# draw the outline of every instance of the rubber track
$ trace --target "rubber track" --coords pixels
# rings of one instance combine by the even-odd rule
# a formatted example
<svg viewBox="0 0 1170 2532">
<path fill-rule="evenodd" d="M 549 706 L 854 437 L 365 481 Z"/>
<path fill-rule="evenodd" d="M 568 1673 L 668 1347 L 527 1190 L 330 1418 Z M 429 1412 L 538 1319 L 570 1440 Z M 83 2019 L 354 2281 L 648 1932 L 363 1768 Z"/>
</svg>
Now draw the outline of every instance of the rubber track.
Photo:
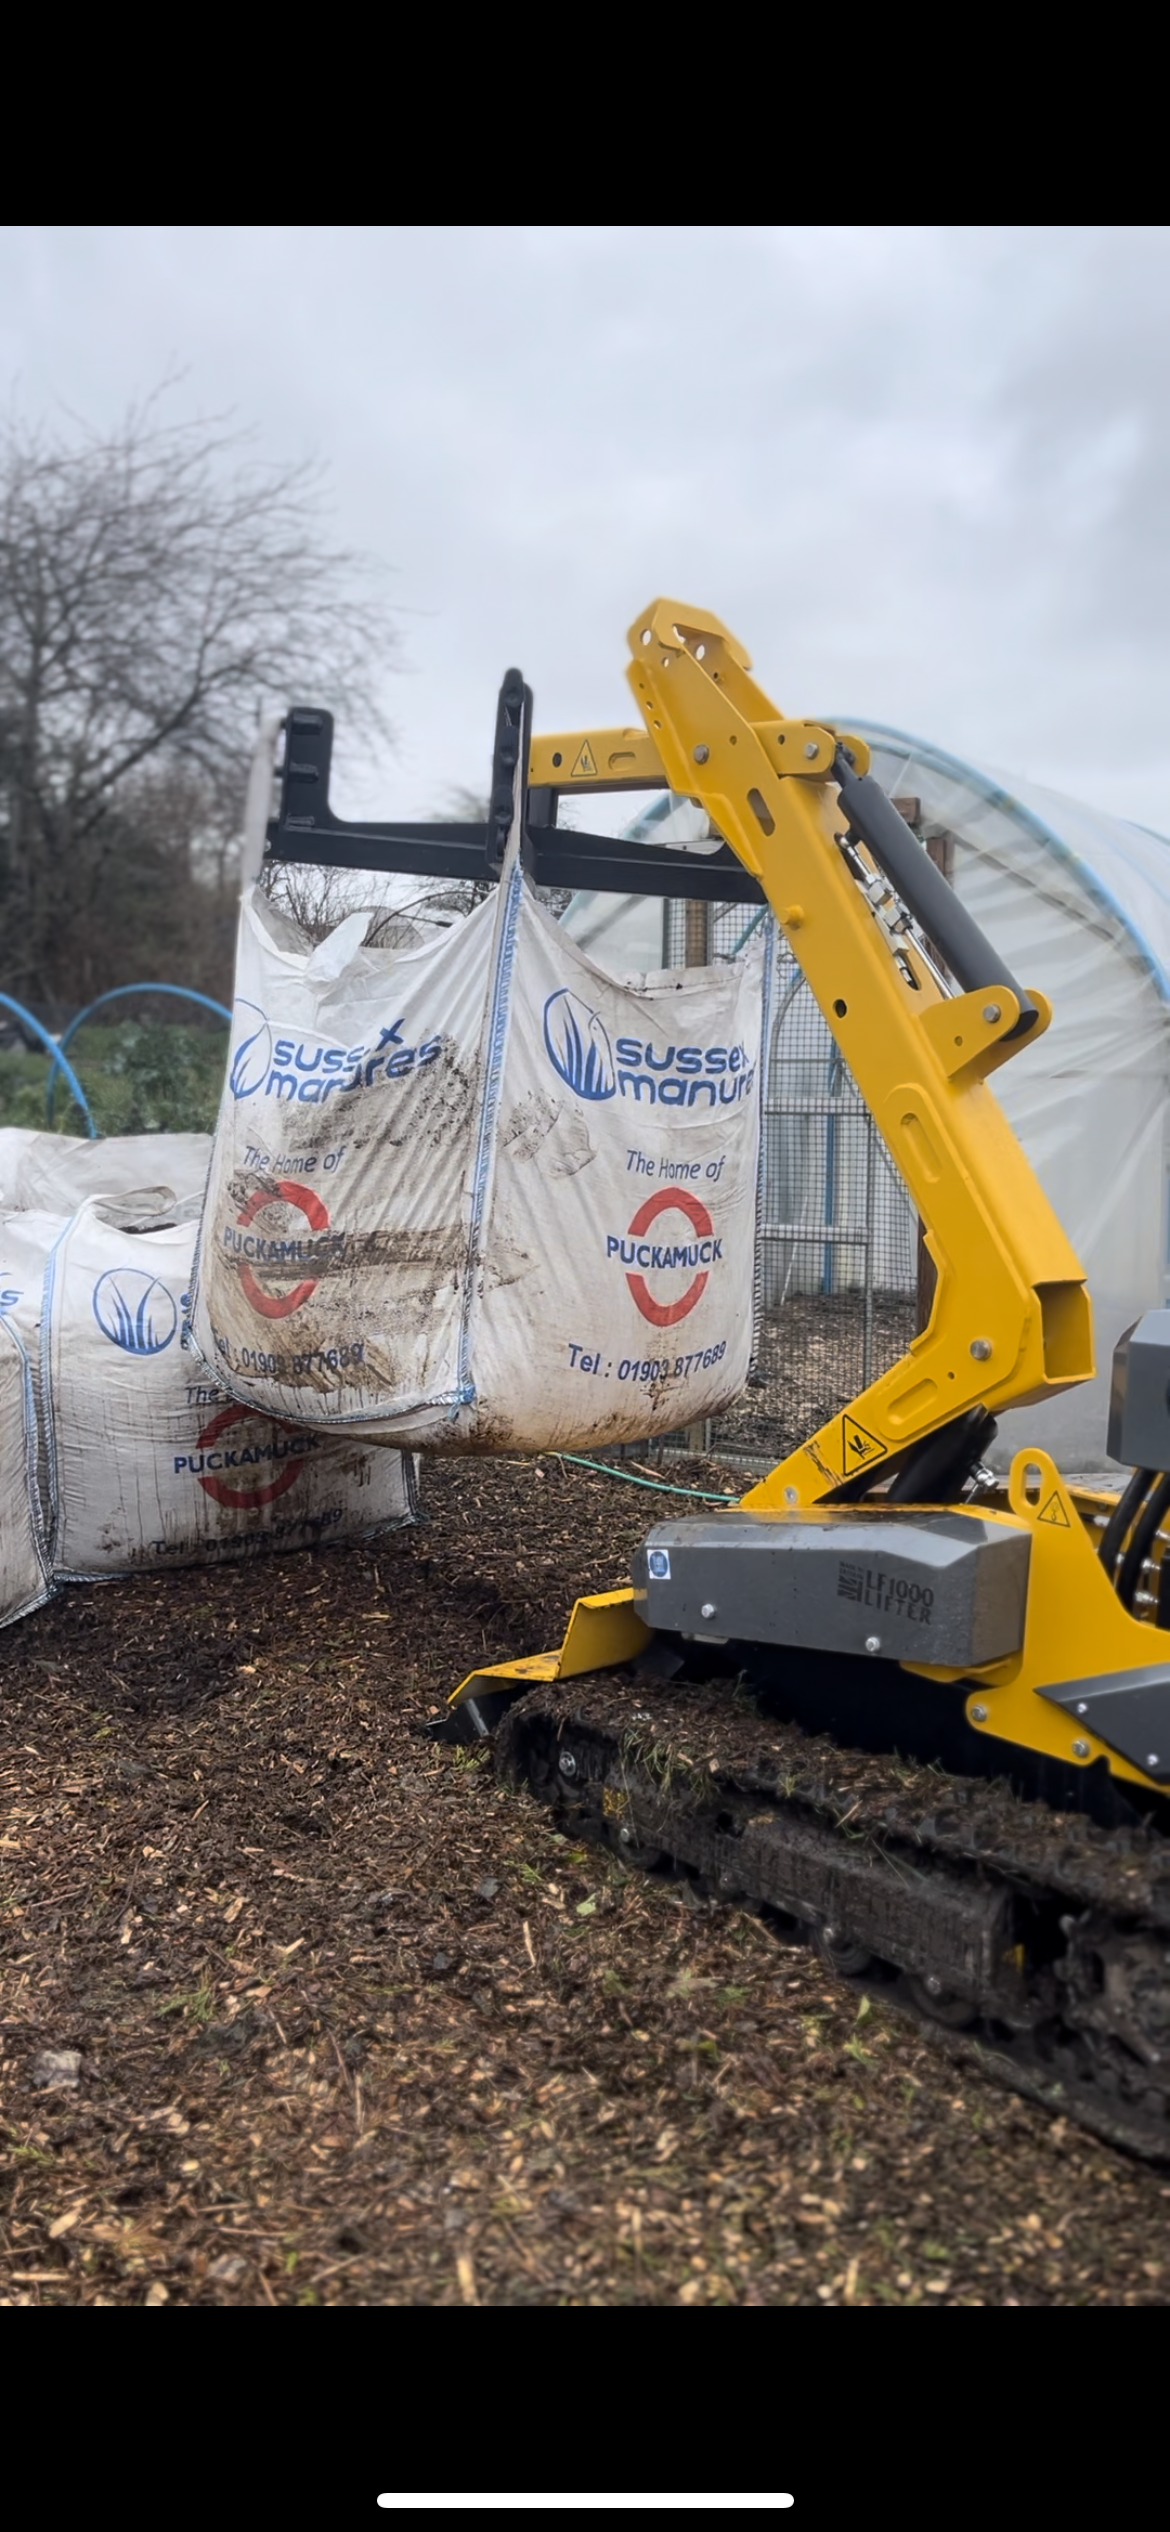
<svg viewBox="0 0 1170 2532">
<path fill-rule="evenodd" d="M 872 1957 L 849 1981 L 882 1996 L 948 2050 L 1004 2084 L 1144 2159 L 1170 2160 L 1170 1841 L 1154 1827 L 1104 1831 L 1085 1818 L 1022 1800 L 1003 1782 L 962 1778 L 811 1737 L 767 1714 L 723 1683 L 650 1688 L 608 1674 L 526 1694 L 502 1720 L 494 1743 L 500 1775 L 554 1809 L 575 1833 L 597 1836 L 633 1860 L 648 1853 L 724 1903 L 749 1906 L 820 1941 L 835 1965 L 848 1945 Z"/>
</svg>

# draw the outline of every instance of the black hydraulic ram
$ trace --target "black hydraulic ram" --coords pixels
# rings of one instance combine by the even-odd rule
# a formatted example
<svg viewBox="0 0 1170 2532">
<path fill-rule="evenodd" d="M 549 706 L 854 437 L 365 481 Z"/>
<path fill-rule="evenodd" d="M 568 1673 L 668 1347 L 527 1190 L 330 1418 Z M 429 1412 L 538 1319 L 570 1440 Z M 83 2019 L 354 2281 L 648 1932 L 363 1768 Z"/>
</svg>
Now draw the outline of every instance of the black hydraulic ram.
<svg viewBox="0 0 1170 2532">
<path fill-rule="evenodd" d="M 873 776 L 858 775 L 850 751 L 843 746 L 837 749 L 833 775 L 852 830 L 868 849 L 915 922 L 938 949 L 963 991 L 1003 990 L 1011 993 L 1020 1004 L 1019 1018 L 1009 1035 L 1014 1039 L 1025 1035 L 1036 1023 L 1038 1011 Z"/>
</svg>

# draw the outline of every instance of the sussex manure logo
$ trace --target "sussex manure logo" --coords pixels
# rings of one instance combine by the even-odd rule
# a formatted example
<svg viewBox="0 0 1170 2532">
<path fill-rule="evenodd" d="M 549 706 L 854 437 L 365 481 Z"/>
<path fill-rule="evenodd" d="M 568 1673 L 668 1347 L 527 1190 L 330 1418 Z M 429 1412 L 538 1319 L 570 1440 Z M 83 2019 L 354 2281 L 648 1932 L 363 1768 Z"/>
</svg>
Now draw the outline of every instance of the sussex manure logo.
<svg viewBox="0 0 1170 2532">
<path fill-rule="evenodd" d="M 544 1043 L 550 1060 L 558 1075 L 576 1095 L 590 1102 L 607 1101 L 615 1096 L 617 1084 L 612 1045 L 607 1031 L 598 1013 L 567 987 L 548 997 L 544 1009 Z"/>
<path fill-rule="evenodd" d="M 121 1267 L 104 1272 L 95 1285 L 92 1304 L 94 1317 L 103 1335 L 123 1352 L 138 1356 L 152 1356 L 162 1353 L 171 1343 L 178 1327 L 178 1310 L 174 1297 L 160 1279 L 139 1268 Z"/>
<path fill-rule="evenodd" d="M 228 1074 L 229 1089 L 237 1102 L 263 1094 L 278 1101 L 318 1107 L 334 1096 L 347 1096 L 400 1081 L 437 1061 L 444 1051 L 441 1035 L 433 1034 L 412 1045 L 404 1042 L 405 1018 L 378 1028 L 377 1040 L 348 1046 L 313 1035 L 278 1031 L 259 1007 L 242 1000 L 237 1002 L 238 1023 L 248 1031 L 238 1043 Z"/>
<path fill-rule="evenodd" d="M 543 1031 L 546 1053 L 559 1078 L 581 1099 L 597 1103 L 619 1096 L 624 1102 L 701 1114 L 736 1106 L 751 1096 L 757 1080 L 754 1059 L 744 1044 L 687 1044 L 623 1035 L 612 1041 L 600 1014 L 567 987 L 550 995 L 544 1004 Z"/>
</svg>

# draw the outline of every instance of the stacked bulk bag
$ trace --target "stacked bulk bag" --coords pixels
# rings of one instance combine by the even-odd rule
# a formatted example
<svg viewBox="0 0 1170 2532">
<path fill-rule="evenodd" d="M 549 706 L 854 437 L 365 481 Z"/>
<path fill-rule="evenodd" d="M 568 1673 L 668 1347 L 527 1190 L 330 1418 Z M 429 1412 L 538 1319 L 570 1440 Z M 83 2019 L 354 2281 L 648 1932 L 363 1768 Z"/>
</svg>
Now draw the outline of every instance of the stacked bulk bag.
<svg viewBox="0 0 1170 2532">
<path fill-rule="evenodd" d="M 201 1133 L 154 1133 L 91 1139 L 20 1128 L 0 1128 L 0 1210 L 41 1210 L 67 1216 L 89 1195 L 114 1196 L 157 1184 L 166 1185 L 179 1205 L 202 1198 L 211 1154 L 211 1137 Z"/>
<path fill-rule="evenodd" d="M 48 1462 L 43 1367 L 43 1322 L 46 1274 L 54 1246 L 65 1227 L 65 1217 L 57 1212 L 34 1210 L 0 1213 L 0 1317 L 17 1341 L 24 1359 L 30 1419 L 29 1452 L 34 1475 L 37 1518 L 46 1536 L 51 1525 L 51 1482 Z"/>
<path fill-rule="evenodd" d="M 212 1143 L 209 1136 L 158 1135 L 91 1141 L 4 1129 L 0 1140 L 0 1624 L 45 1597 L 47 1576 L 74 1580 L 250 1556 L 257 1552 L 376 1535 L 417 1518 L 417 1474 L 413 1458 L 357 1438 L 302 1430 L 229 1397 L 182 1344 L 201 1197 Z M 143 1177 L 162 1169 L 169 1184 L 142 1186 Z"/>
<path fill-rule="evenodd" d="M 55 1241 L 47 1275 L 42 1358 L 52 1516 L 52 1567 L 61 1579 L 97 1579 L 116 1573 L 232 1559 L 260 1552 L 372 1535 L 414 1520 L 417 1506 L 413 1463 L 394 1450 L 371 1448 L 359 1439 L 300 1430 L 228 1398 L 181 1345 L 182 1320 L 189 1299 L 196 1226 L 151 1209 L 149 1200 L 86 1201 Z"/>
<path fill-rule="evenodd" d="M 0 1625 L 6 1625 L 41 1604 L 49 1589 L 36 1488 L 36 1421 L 28 1364 L 17 1334 L 0 1313 Z"/>
</svg>

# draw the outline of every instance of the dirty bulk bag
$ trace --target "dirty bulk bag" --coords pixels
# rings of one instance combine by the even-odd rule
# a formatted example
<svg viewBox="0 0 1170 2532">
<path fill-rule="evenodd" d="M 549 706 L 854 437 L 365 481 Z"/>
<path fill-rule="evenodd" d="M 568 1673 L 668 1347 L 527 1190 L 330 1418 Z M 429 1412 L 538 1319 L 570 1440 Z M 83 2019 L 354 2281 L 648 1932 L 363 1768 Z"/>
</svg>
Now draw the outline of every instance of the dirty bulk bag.
<svg viewBox="0 0 1170 2532">
<path fill-rule="evenodd" d="M 52 1487 L 46 1440 L 43 1386 L 43 1319 L 46 1270 L 54 1247 L 65 1227 L 66 1216 L 62 1212 L 33 1209 L 0 1213 L 0 1317 L 13 1332 L 25 1358 L 32 1415 L 31 1439 L 38 1514 L 47 1535 L 52 1519 Z"/>
<path fill-rule="evenodd" d="M 168 1186 L 177 1202 L 202 1197 L 211 1153 L 211 1136 L 200 1133 L 159 1133 L 91 1138 L 62 1135 L 30 1129 L 0 1128 L 0 1208 L 49 1210 L 68 1216 L 88 1197 L 121 1195 L 155 1184 Z"/>
<path fill-rule="evenodd" d="M 48 1595 L 49 1585 L 42 1549 L 42 1533 L 35 1477 L 35 1412 L 27 1360 L 14 1328 L 0 1316 L 0 1625 L 6 1625 L 42 1603 Z"/>
<path fill-rule="evenodd" d="M 465 1412 L 469 1436 L 484 1447 L 587 1447 L 638 1440 L 714 1415 L 741 1392 L 753 1357 L 765 945 L 759 941 L 734 965 L 655 974 L 623 986 L 592 964 L 521 883 L 498 982 L 493 1027 L 503 1029 L 503 1057 L 484 1108 L 485 1185 L 467 1299 L 464 1376 L 474 1394 Z"/>
<path fill-rule="evenodd" d="M 398 955 L 363 946 L 364 915 L 352 916 L 316 949 L 255 890 L 242 906 L 232 1043 L 203 1216 L 193 1317 L 194 1342 L 231 1392 L 308 1425 L 344 1425 L 430 1448 L 541 1449 L 640 1439 L 714 1413 L 741 1390 L 751 1358 L 767 933 L 733 964 L 616 982 L 593 965 L 544 911 L 515 866 L 496 893 L 440 942 Z"/>
<path fill-rule="evenodd" d="M 194 1343 L 227 1389 L 300 1422 L 382 1428 L 405 1409 L 419 1411 L 410 1438 L 425 1438 L 457 1400 L 461 1312 L 467 1279 L 470 1195 L 478 1133 L 480 1060 L 496 930 L 494 898 L 437 942 L 404 952 L 362 947 L 367 916 L 351 915 L 317 947 L 255 887 L 242 896 L 231 1041 L 200 1234 L 193 1313 Z"/>
<path fill-rule="evenodd" d="M 182 1315 L 189 1298 L 196 1224 L 162 1220 L 148 1209 L 157 1191 L 148 1191 L 146 1211 L 131 1198 L 85 1204 L 55 1242 L 47 1280 L 42 1368 L 53 1503 L 52 1568 L 58 1578 L 95 1579 L 121 1572 L 201 1563 L 369 1535 L 413 1520 L 416 1506 L 413 1463 L 395 1450 L 369 1447 L 363 1438 L 300 1431 L 228 1398 L 181 1346 Z"/>
<path fill-rule="evenodd" d="M 47 1278 L 52 1256 L 80 1199 L 75 1197 L 66 1208 L 49 1211 L 36 1208 L 0 1213 L 0 1316 L 6 1317 L 17 1336 L 27 1359 L 35 1417 L 35 1458 L 39 1512 L 47 1534 L 51 1534 L 54 1516 L 53 1474 L 49 1450 L 48 1367 L 44 1324 Z M 140 1189 L 132 1199 L 109 1197 L 110 1202 L 128 1202 L 133 1212 L 147 1211 L 163 1218 L 163 1209 L 181 1210 L 192 1223 L 188 1238 L 193 1247 L 199 1197 L 188 1193 L 179 1209 L 169 1186 Z M 64 1193 L 68 1171 L 61 1182 Z"/>
</svg>

